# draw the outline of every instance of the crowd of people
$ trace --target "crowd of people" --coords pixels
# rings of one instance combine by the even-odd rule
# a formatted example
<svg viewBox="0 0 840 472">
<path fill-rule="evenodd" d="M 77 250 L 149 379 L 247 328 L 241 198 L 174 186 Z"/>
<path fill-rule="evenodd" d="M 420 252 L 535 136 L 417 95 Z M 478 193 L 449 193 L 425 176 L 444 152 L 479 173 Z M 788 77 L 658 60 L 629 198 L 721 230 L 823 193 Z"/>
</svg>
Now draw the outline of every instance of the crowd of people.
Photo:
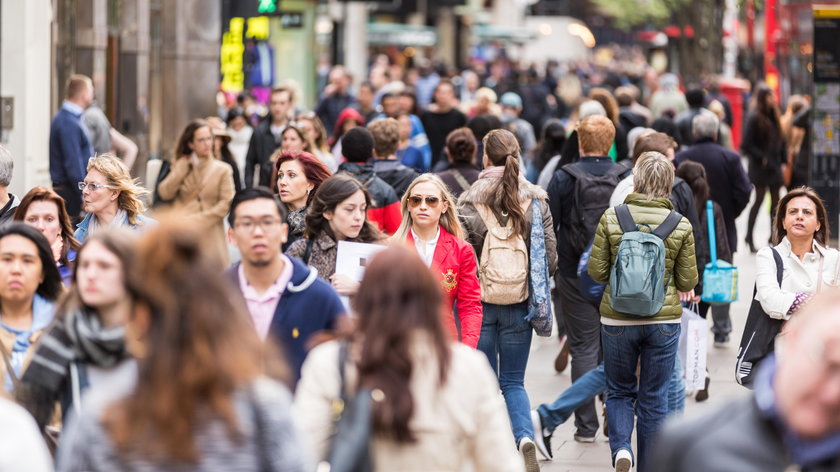
<svg viewBox="0 0 840 472">
<path fill-rule="evenodd" d="M 50 131 L 51 188 L 33 187 L 21 199 L 10 193 L 13 157 L 0 145 L 0 429 L 10 470 L 110 471 L 115 470 L 501 470 L 538 472 L 538 454 L 552 461 L 554 429 L 574 415 L 574 441 L 594 442 L 601 428 L 595 401 L 604 401 L 603 435 L 608 436 L 612 455 L 603 460 L 617 471 L 780 470 L 789 462 L 807 470 L 830 470 L 837 465 L 838 417 L 837 357 L 836 320 L 836 295 L 814 296 L 840 284 L 840 256 L 829 244 L 827 213 L 819 196 L 802 184 L 807 101 L 798 97 L 783 116 L 768 88 L 759 85 L 752 97 L 740 151 L 732 148 L 731 107 L 714 81 L 682 90 L 672 73 L 639 84 L 613 74 L 555 76 L 558 65 L 521 71 L 500 66 L 454 74 L 423 64 L 406 72 L 377 59 L 356 89 L 344 67 L 335 66 L 313 111 L 302 110 L 293 86 L 274 87 L 263 118 L 246 93 L 220 116 L 189 121 L 171 155 L 144 188 L 130 171 L 134 154 L 116 145 L 100 151 L 89 116 L 95 93 L 89 77 L 73 75 Z M 769 319 L 778 320 L 784 338 L 755 362 L 755 397 L 729 414 L 662 432 L 665 419 L 682 411 L 686 394 L 678 349 L 683 311 L 694 303 L 704 319 L 711 308 L 715 346 L 727 346 L 733 329 L 728 305 L 703 302 L 703 269 L 715 257 L 730 263 L 739 243 L 735 223 L 755 188 L 746 245 L 756 256 L 756 307 Z M 533 333 L 559 338 L 555 370 L 564 371 L 571 356 L 572 386 L 551 403 L 532 405 L 524 382 Z M 339 250 L 344 242 L 382 245 L 357 280 L 340 269 Z M 768 190 L 773 208 L 771 246 L 756 251 L 752 230 Z M 582 88 L 573 101 L 563 89 L 574 77 Z M 698 402 L 709 398 L 709 378 L 696 394 Z M 814 377 L 793 380 L 804 362 Z M 761 460 L 739 456 L 739 443 Z"/>
</svg>

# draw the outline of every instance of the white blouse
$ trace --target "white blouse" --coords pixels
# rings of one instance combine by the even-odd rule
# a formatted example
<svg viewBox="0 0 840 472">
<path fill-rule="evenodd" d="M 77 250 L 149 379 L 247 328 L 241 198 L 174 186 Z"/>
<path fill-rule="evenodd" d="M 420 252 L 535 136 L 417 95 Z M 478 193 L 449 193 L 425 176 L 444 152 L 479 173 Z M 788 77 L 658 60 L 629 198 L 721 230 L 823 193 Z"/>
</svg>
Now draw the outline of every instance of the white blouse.
<svg viewBox="0 0 840 472">
<path fill-rule="evenodd" d="M 814 293 L 840 284 L 838 277 L 840 254 L 836 249 L 826 248 L 814 241 L 812 251 L 808 253 L 800 260 L 791 250 L 791 246 L 786 236 L 775 248 L 781 256 L 784 268 L 781 289 L 777 283 L 776 266 L 771 249 L 767 247 L 760 249 L 756 256 L 756 299 L 760 302 L 763 309 L 771 318 L 787 320 L 791 317 L 788 313 L 798 293 L 803 292 Z M 819 272 L 822 265 L 821 278 Z M 822 287 L 818 291 L 818 284 Z"/>
</svg>

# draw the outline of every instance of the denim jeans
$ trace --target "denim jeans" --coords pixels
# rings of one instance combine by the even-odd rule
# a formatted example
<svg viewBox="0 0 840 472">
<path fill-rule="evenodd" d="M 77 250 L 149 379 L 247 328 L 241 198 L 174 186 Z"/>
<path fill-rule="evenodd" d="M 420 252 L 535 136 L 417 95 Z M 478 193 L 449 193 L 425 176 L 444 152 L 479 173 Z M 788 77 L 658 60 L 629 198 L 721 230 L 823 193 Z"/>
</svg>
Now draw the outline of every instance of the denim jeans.
<svg viewBox="0 0 840 472">
<path fill-rule="evenodd" d="M 632 452 L 631 441 L 634 423 L 634 410 L 636 415 L 637 443 L 636 463 L 638 472 L 649 472 L 645 469 L 653 440 L 668 412 L 668 397 L 669 385 L 674 375 L 680 328 L 680 323 L 628 326 L 602 326 L 602 340 L 608 391 L 606 404 L 610 433 L 609 440 L 613 458 L 621 448 Z M 640 379 L 636 375 L 637 364 L 640 368 Z"/>
<path fill-rule="evenodd" d="M 599 364 L 597 368 L 590 371 L 580 377 L 568 388 L 551 404 L 541 404 L 537 409 L 543 420 L 543 427 L 551 431 L 568 419 L 576 409 L 593 398 L 606 390 L 606 377 L 603 364 Z"/>
<path fill-rule="evenodd" d="M 524 380 L 532 336 L 532 329 L 525 317 L 527 313 L 527 301 L 512 305 L 499 305 L 483 303 L 483 320 L 477 348 L 487 356 L 491 366 L 497 375 L 502 393 L 504 397 L 510 419 L 514 437 L 517 443 L 524 437 L 533 439 L 534 435 L 530 414 L 530 402 L 524 386 Z"/>
<path fill-rule="evenodd" d="M 551 431 L 568 420 L 574 411 L 589 400 L 607 390 L 604 365 L 600 364 L 597 368 L 590 371 L 577 380 L 550 404 L 541 404 L 537 409 L 542 418 L 543 427 Z M 668 386 L 668 415 L 680 414 L 684 411 L 685 387 L 682 376 L 682 367 L 678 357 L 674 361 L 675 367 Z"/>
</svg>

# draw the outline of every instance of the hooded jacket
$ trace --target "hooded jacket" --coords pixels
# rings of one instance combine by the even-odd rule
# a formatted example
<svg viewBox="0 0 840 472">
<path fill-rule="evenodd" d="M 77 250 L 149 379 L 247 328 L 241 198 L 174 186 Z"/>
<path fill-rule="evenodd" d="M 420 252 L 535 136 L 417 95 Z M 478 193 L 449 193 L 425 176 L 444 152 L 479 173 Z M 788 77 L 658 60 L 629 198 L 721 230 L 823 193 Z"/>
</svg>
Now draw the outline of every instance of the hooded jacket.
<svg viewBox="0 0 840 472">
<path fill-rule="evenodd" d="M 293 266 L 292 278 L 282 294 L 269 327 L 269 334 L 285 351 L 287 360 L 292 370 L 295 382 L 299 379 L 302 364 L 306 357 L 308 349 L 307 344 L 312 335 L 320 331 L 334 329 L 337 318 L 347 312 L 337 294 L 326 281 L 318 277 L 317 271 L 305 265 L 298 259 L 290 258 Z M 238 274 L 240 263 L 236 263 L 224 272 L 227 277 L 241 293 Z"/>
<path fill-rule="evenodd" d="M 636 322 L 640 324 L 652 322 L 667 322 L 681 319 L 682 309 L 677 291 L 687 292 L 695 288 L 698 282 L 694 239 L 691 225 L 685 216 L 664 242 L 666 252 L 665 263 L 665 275 L 668 285 L 666 289 L 664 305 L 656 315 L 642 318 L 617 312 L 610 306 L 610 290 L 609 281 L 611 269 L 614 264 L 623 233 L 614 208 L 607 208 L 599 221 L 590 255 L 588 273 L 596 282 L 608 282 L 599 308 L 602 318 L 622 322 Z M 662 223 L 674 207 L 667 198 L 655 198 L 648 201 L 645 195 L 635 193 L 628 196 L 625 201 L 637 225 L 648 224 L 652 230 Z"/>
<path fill-rule="evenodd" d="M 401 224 L 401 214 L 400 201 L 394 188 L 377 175 L 372 164 L 365 164 L 346 162 L 339 166 L 338 172 L 344 172 L 352 175 L 364 184 L 371 196 L 372 204 L 367 211 L 368 219 L 376 223 L 380 229 L 390 235 L 394 234 Z"/>
</svg>

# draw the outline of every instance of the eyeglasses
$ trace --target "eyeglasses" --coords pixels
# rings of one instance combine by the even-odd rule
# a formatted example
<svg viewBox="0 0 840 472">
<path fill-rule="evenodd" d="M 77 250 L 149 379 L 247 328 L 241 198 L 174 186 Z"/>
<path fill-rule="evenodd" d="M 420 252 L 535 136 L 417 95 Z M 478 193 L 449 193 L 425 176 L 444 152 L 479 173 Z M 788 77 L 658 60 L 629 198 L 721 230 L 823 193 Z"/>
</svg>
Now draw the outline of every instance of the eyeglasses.
<svg viewBox="0 0 840 472">
<path fill-rule="evenodd" d="M 251 220 L 245 220 L 236 222 L 233 226 L 237 229 L 249 233 L 253 233 L 258 226 L 263 232 L 267 232 L 272 229 L 278 226 L 281 222 L 279 219 L 264 219 L 259 221 Z"/>
<path fill-rule="evenodd" d="M 423 197 L 419 196 L 412 196 L 408 198 L 409 204 L 412 208 L 419 206 L 425 199 L 426 204 L 431 208 L 436 208 L 439 204 L 441 200 L 439 197 L 431 196 L 427 196 Z"/>
<path fill-rule="evenodd" d="M 78 182 L 78 189 L 82 191 L 86 189 L 92 192 L 101 189 L 106 188 L 110 189 L 111 187 L 107 185 L 98 184 L 96 183 L 92 183 Z"/>
</svg>

